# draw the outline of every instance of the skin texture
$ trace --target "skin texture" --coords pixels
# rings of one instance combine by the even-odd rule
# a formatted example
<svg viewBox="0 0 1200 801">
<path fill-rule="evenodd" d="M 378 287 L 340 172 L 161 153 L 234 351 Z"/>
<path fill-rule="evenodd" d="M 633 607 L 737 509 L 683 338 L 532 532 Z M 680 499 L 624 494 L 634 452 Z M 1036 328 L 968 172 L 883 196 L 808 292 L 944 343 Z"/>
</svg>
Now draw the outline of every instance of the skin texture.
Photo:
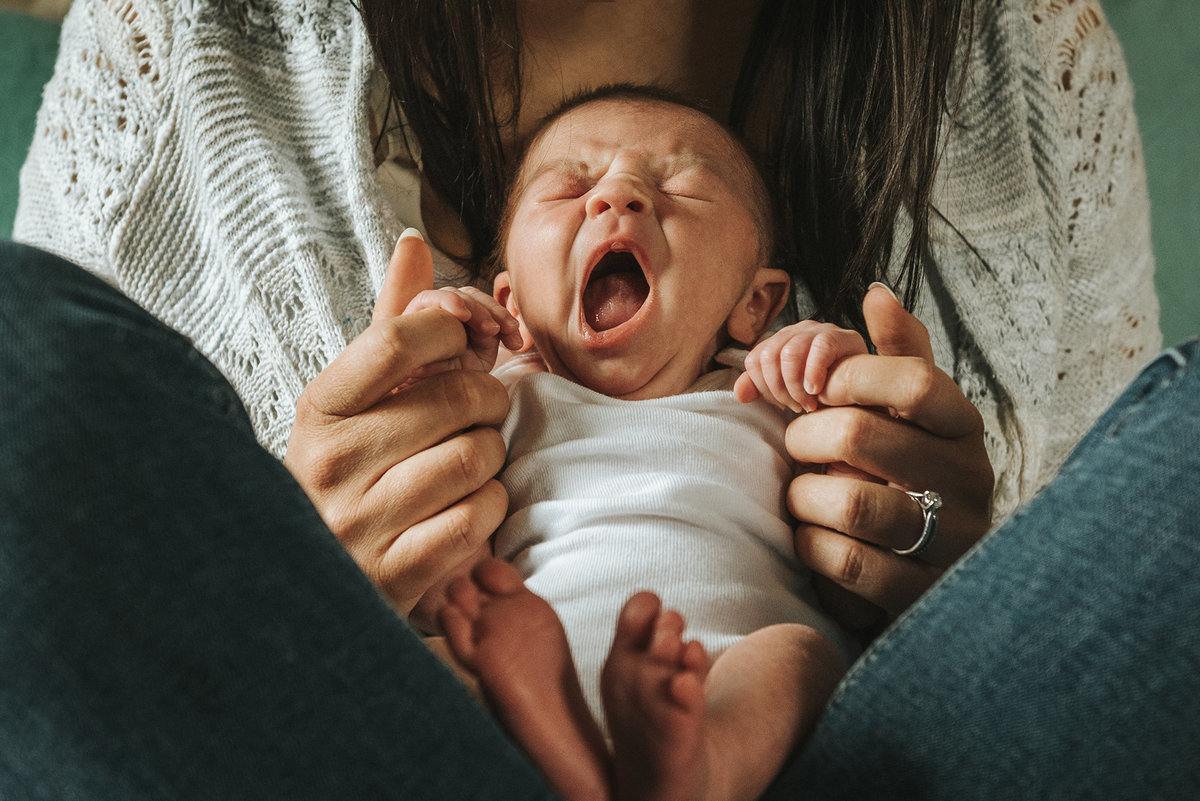
<svg viewBox="0 0 1200 801">
<path fill-rule="evenodd" d="M 786 273 L 763 266 L 763 251 L 746 158 L 714 121 L 700 113 L 657 101 L 610 99 L 587 104 L 566 114 L 534 141 L 524 161 L 504 252 L 506 269 L 496 280 L 496 296 L 519 322 L 526 343 L 534 345 L 550 371 L 614 398 L 638 399 L 682 393 L 708 368 L 716 351 L 731 339 L 751 344 L 777 314 L 789 285 Z M 585 310 L 585 287 L 600 258 L 613 250 L 635 255 L 648 283 L 648 295 L 633 319 L 615 328 L 595 331 Z"/>
<path fill-rule="evenodd" d="M 841 660 L 828 640 L 811 628 L 789 624 L 766 627 L 748 635 L 711 662 L 698 642 L 684 640 L 685 620 L 648 591 L 635 594 L 625 604 L 615 624 L 614 640 L 601 677 L 601 690 L 612 740 L 611 753 L 586 705 L 562 626 L 550 605 L 527 589 L 511 564 L 488 559 L 450 586 L 442 618 L 451 652 L 478 682 L 491 708 L 536 763 L 557 793 L 572 801 L 599 799 L 678 801 L 757 798 L 813 724 L 841 676 Z"/>
<path fill-rule="evenodd" d="M 993 479 L 977 414 L 949 379 L 934 372 L 925 329 L 881 290 L 873 290 L 864 301 L 864 313 L 879 355 L 870 364 L 832 370 L 823 406 L 840 406 L 798 418 L 791 442 L 795 459 L 821 466 L 821 472 L 799 475 L 788 494 L 793 513 L 802 521 L 796 536 L 796 555 L 824 579 L 820 585 L 834 614 L 846 625 L 869 626 L 903 609 L 988 529 Z M 406 611 L 421 587 L 446 579 L 503 518 L 506 504 L 502 489 L 489 479 L 502 466 L 502 451 L 478 433 L 507 401 L 486 376 L 441 376 L 420 393 L 371 392 L 382 375 L 400 385 L 425 366 L 413 362 L 453 360 L 461 353 L 422 352 L 409 356 L 396 349 L 408 341 L 449 342 L 439 325 L 461 325 L 448 313 L 443 321 L 413 317 L 397 328 L 385 319 L 399 314 L 419 291 L 433 286 L 425 254 L 401 241 L 389 270 L 389 281 L 376 306 L 376 323 L 305 392 L 299 403 L 285 463 L 366 573 Z M 723 119 L 757 2 L 723 4 L 719 12 L 687 2 L 554 2 L 528 0 L 518 3 L 525 50 L 522 64 L 524 109 L 510 136 L 513 149 L 543 112 L 586 87 L 604 83 L 664 81 Z M 920 511 L 900 489 L 937 489 L 944 498 L 938 542 L 918 559 L 896 557 L 887 546 L 911 544 L 921 527 Z M 434 241 L 446 252 L 464 253 L 465 232 L 447 205 L 423 191 L 423 219 Z M 444 416 L 432 397 L 463 410 L 455 419 Z M 892 486 L 860 480 L 870 474 Z M 877 410 L 896 409 L 896 419 Z"/>
<path fill-rule="evenodd" d="M 456 315 L 477 347 L 459 362 L 491 367 L 502 337 L 516 325 L 524 347 L 536 346 L 546 369 L 599 392 L 637 399 L 682 393 L 713 366 L 712 356 L 729 338 L 754 340 L 775 315 L 787 285 L 786 275 L 758 266 L 767 250 L 759 240 L 761 214 L 747 178 L 749 162 L 714 121 L 687 108 L 658 101 L 607 98 L 567 112 L 534 141 L 520 171 L 505 253 L 509 269 L 496 280 L 496 295 L 514 316 L 473 290 L 422 291 L 405 311 L 413 315 L 434 306 Z M 600 683 L 613 746 L 611 753 L 586 704 L 562 624 L 549 604 L 529 591 L 512 565 L 485 558 L 465 577 L 451 583 L 440 616 L 453 663 L 473 678 L 494 711 L 560 794 L 569 799 L 751 799 L 761 794 L 789 754 L 806 735 L 842 671 L 842 660 L 825 637 L 805 625 L 774 625 L 752 632 L 711 662 L 700 643 L 684 641 L 685 619 L 648 592 L 633 594 L 616 622 L 615 638 Z M 842 358 L 867 352 L 860 335 L 812 321 L 787 327 L 753 348 L 736 395 L 747 403 L 761 398 L 787 408 L 813 407 L 831 366 Z M 634 254 L 648 285 L 645 298 L 627 305 L 618 323 L 593 328 L 586 287 L 599 259 L 615 249 Z"/>
<path fill-rule="evenodd" d="M 504 445 L 496 427 L 508 412 L 507 392 L 491 375 L 475 370 L 448 369 L 413 384 L 411 378 L 448 366 L 468 352 L 468 340 L 462 322 L 440 308 L 400 317 L 411 299 L 432 284 L 432 262 L 428 248 L 418 237 L 400 239 L 370 327 L 306 388 L 300 399 L 285 462 L 332 530 L 370 579 L 391 599 L 401 613 L 408 614 L 427 590 L 475 557 L 504 517 L 508 497 L 494 477 L 504 463 Z"/>
<path fill-rule="evenodd" d="M 805 469 L 788 488 L 789 509 L 801 523 L 796 530 L 796 555 L 818 575 L 817 587 L 828 610 L 848 626 L 866 628 L 902 612 L 988 529 L 994 478 L 984 445 L 982 418 L 949 376 L 935 366 L 927 330 L 880 284 L 869 290 L 862 306 L 878 356 L 854 356 L 841 361 L 831 372 L 818 401 L 827 408 L 796 418 L 788 428 L 788 451 Z M 896 555 L 889 549 L 913 544 L 923 524 L 920 509 L 901 490 L 921 491 L 935 487 L 944 499 L 937 539 L 918 559 Z"/>
</svg>

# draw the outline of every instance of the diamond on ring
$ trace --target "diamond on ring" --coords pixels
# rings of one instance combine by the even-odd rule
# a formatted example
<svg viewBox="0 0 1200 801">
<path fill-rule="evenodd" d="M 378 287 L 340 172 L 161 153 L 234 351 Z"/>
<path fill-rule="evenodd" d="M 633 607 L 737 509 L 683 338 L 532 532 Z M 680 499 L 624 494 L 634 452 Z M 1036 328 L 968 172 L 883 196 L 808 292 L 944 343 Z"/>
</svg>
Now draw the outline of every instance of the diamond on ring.
<svg viewBox="0 0 1200 801">
<path fill-rule="evenodd" d="M 920 535 L 916 542 L 910 547 L 901 549 L 893 548 L 893 552 L 902 556 L 917 556 L 927 548 L 936 537 L 938 518 L 938 510 L 944 505 L 940 494 L 931 490 L 921 492 L 904 491 L 919 506 L 923 514 L 923 527 Z"/>
</svg>

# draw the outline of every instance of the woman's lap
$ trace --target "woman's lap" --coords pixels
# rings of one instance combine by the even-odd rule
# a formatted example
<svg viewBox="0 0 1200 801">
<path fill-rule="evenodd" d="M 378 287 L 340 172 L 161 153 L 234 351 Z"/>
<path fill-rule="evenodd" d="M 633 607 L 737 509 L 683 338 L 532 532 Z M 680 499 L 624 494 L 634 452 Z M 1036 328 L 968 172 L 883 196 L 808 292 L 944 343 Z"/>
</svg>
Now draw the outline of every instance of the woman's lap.
<svg viewBox="0 0 1200 801">
<path fill-rule="evenodd" d="M 233 391 L 185 341 L 88 275 L 52 257 L 0 242 L 0 697 L 0 797 L 338 797 L 515 798 L 547 795 L 534 772 L 366 582 L 281 465 L 259 447 Z M 1200 635 L 1189 617 L 1200 604 L 1196 573 L 1200 461 L 1200 380 L 1194 363 L 1164 357 L 1142 376 L 1088 437 L 1052 486 L 974 551 L 868 652 L 843 683 L 811 742 L 775 785 L 773 797 L 1027 797 L 1159 795 L 1197 784 Z"/>
<path fill-rule="evenodd" d="M 258 446 L 242 407 L 228 385 L 186 342 L 99 281 L 52 257 L 0 241 L 0 634 L 0 798 L 423 797 L 547 797 L 541 781 L 480 708 L 380 598 L 326 528 L 283 466 Z"/>
<path fill-rule="evenodd" d="M 1196 622 L 1200 590 L 1200 348 L 1195 341 L 1163 355 L 1136 380 L 1086 437 L 1053 483 L 969 554 L 864 656 L 839 689 L 806 750 L 776 786 L 777 797 L 858 798 L 1158 798 L 1188 795 L 1200 787 L 1200 632 Z"/>
</svg>

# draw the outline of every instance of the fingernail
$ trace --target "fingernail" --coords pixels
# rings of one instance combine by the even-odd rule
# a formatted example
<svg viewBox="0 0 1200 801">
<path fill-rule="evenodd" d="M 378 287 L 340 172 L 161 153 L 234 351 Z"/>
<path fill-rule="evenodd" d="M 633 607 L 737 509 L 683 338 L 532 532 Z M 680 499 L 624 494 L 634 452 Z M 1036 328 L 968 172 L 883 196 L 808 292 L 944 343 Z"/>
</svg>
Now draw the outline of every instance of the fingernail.
<svg viewBox="0 0 1200 801">
<path fill-rule="evenodd" d="M 868 292 L 875 287 L 882 287 L 895 301 L 900 302 L 894 291 L 886 284 L 877 281 L 870 284 L 868 288 Z"/>
<path fill-rule="evenodd" d="M 399 238 L 400 240 L 410 237 L 415 237 L 423 241 L 425 240 L 418 229 L 410 227 L 403 231 Z"/>
</svg>

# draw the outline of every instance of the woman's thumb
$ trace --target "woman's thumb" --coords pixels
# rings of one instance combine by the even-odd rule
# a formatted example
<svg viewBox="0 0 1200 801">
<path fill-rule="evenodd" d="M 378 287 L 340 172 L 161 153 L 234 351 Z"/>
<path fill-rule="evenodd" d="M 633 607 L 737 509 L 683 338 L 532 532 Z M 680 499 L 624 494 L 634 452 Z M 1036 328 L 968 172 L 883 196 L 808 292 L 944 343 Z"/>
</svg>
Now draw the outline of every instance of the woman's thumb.
<svg viewBox="0 0 1200 801">
<path fill-rule="evenodd" d="M 407 228 L 400 236 L 390 261 L 372 316 L 373 322 L 400 315 L 408 305 L 420 292 L 433 289 L 434 283 L 432 253 L 418 230 L 414 228 Z"/>
<path fill-rule="evenodd" d="M 889 287 L 879 282 L 870 285 L 863 301 L 863 313 L 869 334 L 878 354 L 888 356 L 916 356 L 931 362 L 934 358 L 928 331 L 920 321 L 906 310 Z"/>
</svg>

